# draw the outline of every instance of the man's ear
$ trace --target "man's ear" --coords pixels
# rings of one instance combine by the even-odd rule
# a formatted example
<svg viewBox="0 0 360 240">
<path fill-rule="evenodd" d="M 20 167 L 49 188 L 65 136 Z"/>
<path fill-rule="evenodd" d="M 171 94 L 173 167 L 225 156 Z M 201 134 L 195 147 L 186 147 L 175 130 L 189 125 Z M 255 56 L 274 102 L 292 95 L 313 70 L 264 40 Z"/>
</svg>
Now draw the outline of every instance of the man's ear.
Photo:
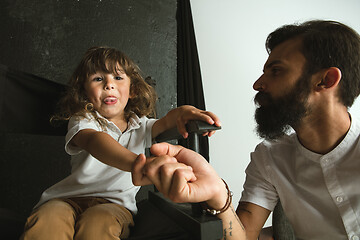
<svg viewBox="0 0 360 240">
<path fill-rule="evenodd" d="M 324 89 L 327 89 L 335 87 L 339 84 L 342 75 L 340 69 L 336 67 L 331 67 L 327 69 L 322 73 L 321 80 L 317 83 L 316 88 L 317 91 L 320 91 Z"/>
</svg>

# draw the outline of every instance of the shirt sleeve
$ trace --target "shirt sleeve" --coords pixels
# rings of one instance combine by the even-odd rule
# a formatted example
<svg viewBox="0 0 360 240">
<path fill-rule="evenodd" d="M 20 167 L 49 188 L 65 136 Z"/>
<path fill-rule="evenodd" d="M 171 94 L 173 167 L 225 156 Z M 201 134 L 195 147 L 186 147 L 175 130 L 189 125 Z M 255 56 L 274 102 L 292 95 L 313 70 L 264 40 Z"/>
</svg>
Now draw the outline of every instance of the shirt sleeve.
<svg viewBox="0 0 360 240">
<path fill-rule="evenodd" d="M 98 131 L 100 130 L 99 125 L 97 121 L 93 119 L 76 117 L 72 117 L 69 121 L 68 126 L 68 131 L 65 137 L 65 151 L 70 155 L 74 155 L 78 154 L 84 150 L 78 147 L 71 145 L 70 142 L 75 135 L 80 131 L 84 129 L 93 129 Z"/>
<path fill-rule="evenodd" d="M 246 178 L 242 194 L 240 201 L 250 202 L 265 208 L 271 211 L 274 209 L 278 201 L 278 195 L 276 190 L 274 186 L 271 182 L 270 173 L 269 175 L 270 167 L 269 162 L 271 162 L 271 157 L 266 148 L 262 146 L 258 146 L 255 150 L 255 152 L 251 153 L 251 161 L 248 166 L 245 172 L 246 174 Z"/>
<path fill-rule="evenodd" d="M 149 148 L 153 144 L 152 133 L 152 128 L 154 124 L 158 119 L 146 119 L 146 127 L 145 144 L 145 148 Z"/>
</svg>

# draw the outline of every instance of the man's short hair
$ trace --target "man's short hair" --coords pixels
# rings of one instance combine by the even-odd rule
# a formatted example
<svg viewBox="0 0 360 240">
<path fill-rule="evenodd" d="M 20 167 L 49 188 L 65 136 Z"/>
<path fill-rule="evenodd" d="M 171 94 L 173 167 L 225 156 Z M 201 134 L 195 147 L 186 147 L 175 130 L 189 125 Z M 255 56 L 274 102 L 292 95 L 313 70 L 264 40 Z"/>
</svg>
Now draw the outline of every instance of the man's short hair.
<svg viewBox="0 0 360 240">
<path fill-rule="evenodd" d="M 339 99 L 346 107 L 350 107 L 360 92 L 360 36 L 355 30 L 341 23 L 335 21 L 313 20 L 298 24 L 285 25 L 270 33 L 266 41 L 266 48 L 269 53 L 278 45 L 287 40 L 294 38 L 302 38 L 302 49 L 300 49 L 306 59 L 306 64 L 304 70 L 311 75 L 323 69 L 331 67 L 335 67 L 339 68 L 342 74 L 342 78 L 339 84 Z"/>
</svg>

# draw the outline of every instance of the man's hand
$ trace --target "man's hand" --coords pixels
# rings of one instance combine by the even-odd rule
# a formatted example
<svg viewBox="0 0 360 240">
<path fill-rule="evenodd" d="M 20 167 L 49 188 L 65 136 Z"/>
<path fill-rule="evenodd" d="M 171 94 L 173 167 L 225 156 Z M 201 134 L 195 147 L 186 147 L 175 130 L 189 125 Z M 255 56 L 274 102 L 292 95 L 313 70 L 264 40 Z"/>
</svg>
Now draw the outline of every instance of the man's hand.
<svg viewBox="0 0 360 240">
<path fill-rule="evenodd" d="M 152 146 L 150 150 L 155 156 L 147 159 L 142 155 L 137 158 L 133 166 L 132 173 L 134 185 L 140 185 L 145 182 L 150 183 L 154 183 L 158 190 L 174 202 L 201 202 L 206 201 L 209 207 L 215 209 L 220 209 L 224 207 L 228 197 L 228 193 L 222 180 L 208 162 L 202 156 L 195 152 L 180 146 L 176 146 L 165 143 L 160 143 Z M 223 238 L 230 239 L 246 239 L 245 229 L 234 210 L 231 203 L 229 208 L 218 216 L 223 222 L 223 227 L 228 234 Z"/>
<path fill-rule="evenodd" d="M 152 157 L 146 158 L 144 154 L 137 155 L 138 156 L 133 164 L 132 171 L 132 180 L 134 185 L 138 186 L 142 186 L 146 185 L 153 184 L 158 187 L 161 187 L 160 178 L 156 178 L 152 177 L 152 182 L 148 177 L 148 175 L 151 176 L 158 174 L 157 171 L 161 171 L 163 174 L 171 176 L 175 170 L 180 170 L 181 168 L 187 170 L 191 170 L 191 174 L 193 177 L 192 169 L 191 167 L 181 163 L 177 162 L 176 158 L 166 155 L 156 157 Z M 192 178 L 190 176 L 189 180 Z"/>
<path fill-rule="evenodd" d="M 135 162 L 132 169 L 133 183 L 136 185 L 142 185 L 152 183 L 157 187 L 157 189 L 174 202 L 197 202 L 208 201 L 208 204 L 215 208 L 220 208 L 224 206 L 227 194 L 223 182 L 208 162 L 199 154 L 193 151 L 180 146 L 176 146 L 166 143 L 160 143 L 152 146 L 150 150 L 155 157 L 146 159 L 143 155 L 139 156 Z"/>
</svg>

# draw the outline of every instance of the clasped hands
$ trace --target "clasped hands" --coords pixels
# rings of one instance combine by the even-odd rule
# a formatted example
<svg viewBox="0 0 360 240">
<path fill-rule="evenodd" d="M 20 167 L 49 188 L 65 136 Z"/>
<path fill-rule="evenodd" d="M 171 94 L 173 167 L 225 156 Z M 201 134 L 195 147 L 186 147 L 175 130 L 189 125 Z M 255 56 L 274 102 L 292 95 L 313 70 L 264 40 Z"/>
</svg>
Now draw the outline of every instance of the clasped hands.
<svg viewBox="0 0 360 240">
<path fill-rule="evenodd" d="M 153 156 L 146 158 L 144 154 L 139 155 L 133 165 L 132 170 L 132 180 L 134 184 L 138 186 L 154 184 L 159 191 L 166 197 L 175 202 L 201 202 L 206 201 L 208 205 L 216 209 L 223 207 L 227 198 L 227 193 L 223 182 L 209 163 L 199 154 L 189 149 L 177 145 L 173 145 L 166 143 L 159 143 L 153 145 L 150 149 Z"/>
</svg>

